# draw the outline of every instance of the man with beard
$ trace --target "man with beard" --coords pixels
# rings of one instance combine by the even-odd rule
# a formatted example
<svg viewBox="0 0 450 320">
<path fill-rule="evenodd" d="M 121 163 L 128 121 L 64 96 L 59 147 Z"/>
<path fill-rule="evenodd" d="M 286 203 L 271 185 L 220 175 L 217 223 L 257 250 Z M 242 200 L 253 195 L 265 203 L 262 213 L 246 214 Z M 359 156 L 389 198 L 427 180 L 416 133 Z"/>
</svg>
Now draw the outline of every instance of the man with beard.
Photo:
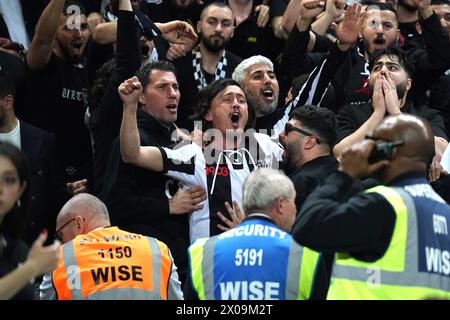
<svg viewBox="0 0 450 320">
<path fill-rule="evenodd" d="M 308 105 L 295 109 L 289 122 L 285 124 L 285 129 L 279 136 L 280 143 L 284 146 L 283 159 L 283 170 L 293 182 L 297 193 L 295 203 L 296 201 L 297 211 L 299 211 L 307 197 L 326 176 L 332 171 L 337 170 L 338 162 L 332 154 L 332 149 L 337 137 L 337 124 L 335 116 L 333 112 L 325 108 L 321 108 L 314 106 Z"/>
<path fill-rule="evenodd" d="M 32 124 L 55 134 L 55 145 L 56 159 L 55 172 L 59 193 L 56 197 L 56 206 L 60 207 L 70 197 L 66 189 L 66 184 L 73 181 L 79 181 L 75 184 L 69 184 L 73 191 L 78 192 L 85 190 L 87 181 L 91 173 L 92 154 L 88 129 L 85 124 L 85 114 L 87 107 L 87 76 L 83 58 L 84 50 L 90 33 L 83 8 L 74 1 L 51 0 L 42 14 L 37 25 L 35 33 L 25 59 L 26 71 L 24 91 L 20 93 L 24 98 L 21 117 Z"/>
<path fill-rule="evenodd" d="M 345 149 L 363 140 L 367 134 L 371 134 L 374 128 L 378 126 L 386 115 L 394 115 L 402 113 L 407 113 L 423 117 L 430 122 L 434 135 L 434 142 L 436 150 L 436 154 L 439 160 L 446 147 L 448 138 L 445 129 L 442 116 L 438 111 L 431 109 L 424 105 L 420 106 L 415 106 L 411 101 L 407 100 L 408 93 L 412 85 L 411 75 L 414 73 L 414 67 L 402 51 L 393 46 L 393 48 L 376 51 L 371 57 L 369 64 L 369 70 L 371 70 L 369 81 L 369 87 L 371 95 L 371 101 L 362 104 L 356 108 L 350 105 L 342 107 L 337 116 L 338 122 L 338 139 L 339 143 L 335 146 L 333 151 L 336 157 L 340 157 Z"/>
<path fill-rule="evenodd" d="M 320 66 L 311 71 L 299 87 L 295 96 L 291 95 L 289 100 L 283 105 L 278 106 L 278 100 L 280 91 L 273 64 L 268 58 L 261 56 L 253 56 L 242 61 L 235 69 L 233 77 L 244 89 L 248 99 L 255 109 L 256 117 L 255 129 L 276 138 L 283 129 L 291 114 L 296 107 L 308 104 L 321 105 L 328 93 L 329 84 L 338 67 L 346 57 L 349 49 L 358 37 L 358 28 L 362 10 L 360 5 L 355 4 L 348 7 L 343 20 L 336 29 L 336 36 L 338 40 L 330 49 L 327 55 L 323 57 Z M 308 29 L 313 19 L 319 14 L 320 10 L 301 7 L 301 14 L 305 25 Z"/>
<path fill-rule="evenodd" d="M 360 33 L 360 41 L 350 49 L 350 53 L 339 67 L 333 79 L 332 83 L 336 93 L 336 104 L 339 108 L 350 103 L 356 107 L 370 99 L 368 87 L 368 79 L 369 75 L 368 62 L 370 55 L 373 51 L 391 47 L 399 43 L 400 35 L 397 12 L 390 5 L 383 3 L 367 6 L 365 18 L 361 24 Z M 410 93 L 410 98 L 420 101 L 423 91 L 436 73 L 442 72 L 450 66 L 450 41 L 443 30 L 437 17 L 430 8 L 430 0 L 421 0 L 419 4 L 419 12 L 426 49 L 417 49 L 406 51 L 415 67 L 414 85 Z M 301 17 L 292 31 L 286 45 L 283 58 L 284 68 L 288 76 L 292 79 L 301 74 L 308 73 L 322 61 L 323 53 L 333 44 L 330 40 L 310 32 L 309 28 L 301 27 L 300 23 Z M 320 6 L 319 0 L 304 1 L 301 5 Z M 307 53 L 307 48 L 313 48 L 312 52 Z"/>
<path fill-rule="evenodd" d="M 258 55 L 259 56 L 253 56 L 242 61 L 234 70 L 232 77 L 236 81 L 244 88 L 247 98 L 252 104 L 255 109 L 256 120 L 255 127 L 256 130 L 264 129 L 268 130 L 267 134 L 271 135 L 270 130 L 283 113 L 282 111 L 279 116 L 275 115 L 278 104 L 279 94 L 280 90 L 278 81 L 274 69 L 273 63 L 266 57 Z"/>
<path fill-rule="evenodd" d="M 384 118 L 373 131 L 372 136 L 346 150 L 343 155 L 338 170 L 333 173 L 308 197 L 297 217 L 292 233 L 298 243 L 317 251 L 336 253 L 328 299 L 353 299 L 386 300 L 405 299 L 450 298 L 450 282 L 448 264 L 450 245 L 447 226 L 450 221 L 450 207 L 431 187 L 426 179 L 427 164 L 434 155 L 434 135 L 427 121 L 412 115 L 400 114 Z M 353 179 L 375 175 L 383 184 L 352 196 L 351 193 Z M 389 151 L 382 160 L 371 161 L 374 148 L 381 143 L 387 143 Z"/>
<path fill-rule="evenodd" d="M 218 235 L 221 231 L 217 226 L 219 220 L 217 212 L 226 213 L 225 202 L 232 203 L 236 200 L 240 205 L 242 197 L 242 185 L 244 180 L 251 172 L 259 167 L 269 167 L 276 168 L 281 158 L 282 151 L 281 147 L 272 141 L 269 136 L 249 130 L 244 131 L 254 119 L 254 113 L 251 106 L 247 101 L 245 94 L 236 81 L 229 79 L 221 79 L 213 82 L 199 92 L 195 99 L 193 119 L 200 121 L 205 130 L 201 142 L 182 143 L 173 148 L 145 146 L 139 146 L 139 133 L 136 121 L 136 115 L 137 103 L 143 87 L 136 77 L 127 80 L 119 86 L 119 93 L 123 101 L 123 114 L 120 135 L 120 144 L 123 161 L 153 171 L 162 172 L 166 175 L 178 180 L 182 183 L 183 188 L 199 186 L 207 191 L 208 196 L 201 204 L 202 208 L 195 211 L 189 217 L 191 243 L 200 238 Z"/>
<path fill-rule="evenodd" d="M 223 78 L 231 78 L 232 73 L 241 60 L 240 58 L 225 50 L 233 35 L 234 29 L 234 16 L 231 10 L 226 4 L 216 2 L 209 5 L 203 9 L 200 20 L 197 24 L 197 31 L 199 34 L 199 46 L 185 56 L 173 61 L 178 71 L 181 96 L 178 118 L 176 123 L 180 127 L 192 131 L 194 127 L 192 122 L 188 120 L 188 116 L 192 113 L 192 107 L 195 94 L 208 84 L 216 80 Z"/>
</svg>

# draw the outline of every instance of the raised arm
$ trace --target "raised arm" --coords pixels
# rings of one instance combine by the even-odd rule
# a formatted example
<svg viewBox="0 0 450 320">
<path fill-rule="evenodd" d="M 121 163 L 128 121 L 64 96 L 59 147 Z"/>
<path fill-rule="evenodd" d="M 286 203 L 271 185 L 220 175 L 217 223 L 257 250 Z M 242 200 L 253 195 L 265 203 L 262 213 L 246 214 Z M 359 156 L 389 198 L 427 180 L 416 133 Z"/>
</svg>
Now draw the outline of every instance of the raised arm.
<svg viewBox="0 0 450 320">
<path fill-rule="evenodd" d="M 333 27 L 335 30 L 338 41 L 332 46 L 330 50 L 320 63 L 309 75 L 305 85 L 301 89 L 296 100 L 295 98 L 293 108 L 307 104 L 320 105 L 328 87 L 337 70 L 342 64 L 347 54 L 349 48 L 355 43 L 358 38 L 358 27 L 362 14 L 362 6 L 358 4 L 353 4 L 347 8 L 343 21 L 337 26 L 333 21 Z"/>
<path fill-rule="evenodd" d="M 345 0 L 326 0 L 326 6 L 325 10 L 312 24 L 311 29 L 315 32 L 320 35 L 325 35 L 332 23 L 336 21 L 344 12 Z"/>
<path fill-rule="evenodd" d="M 43 12 L 37 24 L 35 34 L 31 42 L 26 58 L 28 66 L 34 70 L 39 70 L 46 66 L 50 59 L 53 49 L 57 30 L 59 26 L 62 11 L 64 6 L 65 0 L 51 0 Z"/>
<path fill-rule="evenodd" d="M 283 15 L 281 25 L 284 31 L 289 34 L 291 32 L 295 25 L 300 13 L 300 9 L 302 1 L 303 0 L 290 0 Z"/>
<path fill-rule="evenodd" d="M 97 43 L 103 45 L 111 44 L 116 42 L 117 32 L 117 21 L 113 21 L 111 22 L 104 22 L 97 25 L 95 27 L 93 30 L 92 35 L 93 40 Z"/>
<path fill-rule="evenodd" d="M 159 172 L 163 171 L 163 158 L 160 151 L 157 147 L 141 147 L 136 115 L 137 107 L 139 98 L 143 93 L 143 88 L 137 77 L 133 77 L 122 83 L 118 88 L 119 94 L 123 102 L 123 114 L 120 132 L 120 147 L 123 160 L 127 163 Z"/>
</svg>

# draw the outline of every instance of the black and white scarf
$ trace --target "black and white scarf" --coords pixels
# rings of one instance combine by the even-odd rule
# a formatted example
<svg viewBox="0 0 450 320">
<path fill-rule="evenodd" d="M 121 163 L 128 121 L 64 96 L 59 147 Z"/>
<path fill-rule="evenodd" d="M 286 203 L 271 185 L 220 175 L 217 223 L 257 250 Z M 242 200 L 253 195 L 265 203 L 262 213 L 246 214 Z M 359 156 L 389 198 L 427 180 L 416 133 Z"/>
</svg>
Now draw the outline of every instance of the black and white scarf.
<svg viewBox="0 0 450 320">
<path fill-rule="evenodd" d="M 206 80 L 203 73 L 201 66 L 201 53 L 198 49 L 193 58 L 192 63 L 194 70 L 194 77 L 197 84 L 198 91 L 207 86 Z M 225 78 L 226 72 L 227 60 L 225 56 L 225 49 L 223 54 L 218 63 L 216 68 L 214 81 Z"/>
</svg>

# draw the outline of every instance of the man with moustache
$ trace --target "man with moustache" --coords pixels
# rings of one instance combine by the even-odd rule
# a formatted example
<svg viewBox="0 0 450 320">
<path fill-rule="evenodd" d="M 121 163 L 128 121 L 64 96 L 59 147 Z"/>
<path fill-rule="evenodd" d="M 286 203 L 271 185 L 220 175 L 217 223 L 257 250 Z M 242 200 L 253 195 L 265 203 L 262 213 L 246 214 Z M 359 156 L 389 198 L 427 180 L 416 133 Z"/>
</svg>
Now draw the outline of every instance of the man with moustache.
<svg viewBox="0 0 450 320">
<path fill-rule="evenodd" d="M 338 166 L 338 162 L 331 152 L 337 137 L 337 122 L 334 113 L 327 109 L 309 105 L 305 105 L 293 111 L 291 119 L 286 123 L 284 131 L 279 136 L 280 143 L 284 146 L 283 159 L 283 170 L 293 182 L 296 190 L 296 201 L 297 211 L 299 211 L 307 197 L 326 176 L 332 171 L 336 170 Z"/>
<path fill-rule="evenodd" d="M 283 150 L 266 135 L 257 133 L 252 130 L 245 130 L 253 123 L 254 115 L 252 107 L 247 101 L 245 94 L 236 81 L 229 79 L 221 79 L 213 82 L 199 92 L 195 99 L 193 119 L 201 122 L 204 129 L 202 141 L 198 141 L 178 144 L 172 148 L 159 148 L 151 146 L 139 146 L 140 133 L 138 129 L 136 117 L 137 103 L 142 91 L 142 85 L 137 78 L 131 78 L 122 83 L 119 87 L 119 92 L 124 104 L 124 109 L 120 134 L 120 144 L 123 161 L 153 171 L 160 172 L 181 182 L 184 188 L 198 186 L 202 187 L 208 194 L 205 200 L 201 203 L 202 208 L 195 211 L 189 217 L 191 243 L 200 238 L 214 236 L 222 231 L 216 226 L 219 221 L 217 212 L 226 213 L 225 202 L 232 203 L 241 203 L 242 196 L 241 189 L 244 179 L 254 170 L 260 167 L 277 167 Z"/>
<path fill-rule="evenodd" d="M 356 108 L 350 105 L 342 107 L 337 115 L 338 123 L 338 142 L 333 151 L 336 157 L 340 157 L 345 149 L 363 140 L 366 135 L 371 134 L 374 128 L 378 126 L 385 116 L 406 113 L 423 117 L 430 122 L 434 135 L 434 140 L 436 151 L 436 155 L 440 158 L 448 143 L 448 138 L 445 129 L 442 116 L 438 111 L 431 109 L 424 105 L 420 106 L 415 106 L 411 101 L 407 100 L 408 93 L 412 85 L 411 75 L 414 73 L 414 67 L 402 51 L 395 47 L 377 51 L 370 57 L 369 70 L 371 70 L 369 81 L 369 87 L 371 95 L 371 101 L 362 104 Z"/>
<path fill-rule="evenodd" d="M 358 37 L 358 28 L 362 10 L 360 5 L 355 4 L 347 8 L 343 20 L 336 29 L 336 36 L 338 40 L 330 49 L 327 55 L 323 57 L 320 67 L 315 68 L 305 79 L 296 92 L 295 97 L 292 93 L 284 105 L 279 105 L 279 99 L 280 87 L 274 71 L 274 65 L 268 58 L 258 55 L 243 60 L 235 69 L 233 77 L 244 89 L 248 99 L 255 109 L 256 117 L 255 130 L 266 130 L 266 133 L 276 138 L 283 129 L 292 112 L 296 108 L 305 104 L 313 104 L 319 106 L 327 95 L 330 81 L 334 75 L 338 67 L 345 59 L 349 50 Z M 309 26 L 313 18 L 317 16 L 320 11 L 303 7 L 301 13 L 305 25 Z"/>
<path fill-rule="evenodd" d="M 177 190 L 178 182 L 161 174 L 119 161 L 117 170 L 106 170 L 105 176 L 112 181 L 111 189 L 105 201 L 110 211 L 112 221 L 125 230 L 138 233 L 157 238 L 168 245 L 179 268 L 180 279 L 183 283 L 187 272 L 187 249 L 189 244 L 188 225 L 188 213 L 203 208 L 198 204 L 205 199 L 205 192 L 200 188 L 193 187 L 186 190 Z M 137 74 L 143 87 L 142 94 L 139 98 L 140 107 L 136 113 L 138 130 L 140 138 L 139 144 L 143 146 L 168 147 L 174 143 L 173 133 L 177 130 L 174 124 L 177 117 L 177 111 L 180 95 L 175 69 L 171 63 L 166 61 L 159 61 L 148 64 L 139 70 Z M 117 158 L 121 158 L 117 139 L 112 143 L 111 154 L 108 165 Z"/>
<path fill-rule="evenodd" d="M 25 59 L 26 70 L 24 91 L 19 93 L 24 96 L 20 117 L 32 124 L 55 134 L 55 144 L 56 160 L 55 173 L 59 192 L 55 200 L 59 208 L 67 201 L 69 194 L 66 189 L 66 184 L 74 181 L 78 181 L 75 188 L 71 183 L 72 190 L 77 192 L 85 190 L 85 185 L 91 174 L 92 152 L 88 129 L 85 124 L 85 115 L 87 107 L 87 75 L 83 57 L 84 51 L 90 34 L 85 13 L 82 7 L 74 1 L 56 0 L 51 0 L 39 19 L 34 36 Z"/>
<path fill-rule="evenodd" d="M 234 31 L 234 15 L 230 8 L 226 5 L 219 2 L 215 2 L 205 7 L 202 12 L 200 20 L 197 24 L 197 31 L 199 34 L 199 45 L 186 55 L 173 61 L 178 71 L 178 79 L 180 86 L 181 97 L 178 118 L 176 123 L 180 127 L 192 131 L 194 127 L 192 122 L 188 120 L 188 116 L 192 113 L 192 107 L 195 94 L 208 84 L 216 80 L 223 78 L 230 78 L 236 66 L 240 63 L 241 59 L 235 55 L 225 50 L 233 35 Z"/>
<path fill-rule="evenodd" d="M 332 82 L 336 92 L 337 104 L 338 108 L 351 103 L 356 107 L 370 99 L 368 85 L 369 79 L 368 59 L 374 51 L 396 46 L 400 40 L 400 32 L 397 12 L 390 5 L 383 3 L 367 6 L 365 17 L 361 24 L 360 33 L 360 40 L 351 49 L 344 62 L 340 65 Z M 437 17 L 430 8 L 430 0 L 415 0 L 418 4 L 424 40 L 426 44 L 426 49 L 415 49 L 407 52 L 415 68 L 414 81 L 414 86 L 410 93 L 410 97 L 418 100 L 422 97 L 423 88 L 428 86 L 431 74 L 447 69 L 450 64 L 450 41 L 443 30 Z M 333 44 L 330 40 L 312 33 L 308 27 L 301 23 L 302 17 L 300 17 L 292 31 L 286 45 L 283 58 L 284 69 L 291 79 L 299 75 L 310 72 L 321 61 L 323 54 Z M 317 6 L 318 10 L 322 10 L 319 1 L 313 0 L 305 1 L 301 5 Z M 307 48 L 313 48 L 311 53 L 307 53 Z"/>
</svg>

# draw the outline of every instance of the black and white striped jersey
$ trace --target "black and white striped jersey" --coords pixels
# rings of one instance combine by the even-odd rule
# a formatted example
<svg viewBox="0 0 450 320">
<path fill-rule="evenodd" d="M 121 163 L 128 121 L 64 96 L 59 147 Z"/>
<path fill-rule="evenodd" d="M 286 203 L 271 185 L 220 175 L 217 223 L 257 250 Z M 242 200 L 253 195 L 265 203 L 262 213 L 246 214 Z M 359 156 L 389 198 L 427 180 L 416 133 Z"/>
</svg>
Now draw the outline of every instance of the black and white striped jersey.
<svg viewBox="0 0 450 320">
<path fill-rule="evenodd" d="M 165 148 L 160 148 L 163 158 L 165 174 L 180 181 L 185 189 L 199 185 L 206 190 L 208 197 L 203 203 L 204 208 L 192 213 L 189 218 L 190 228 L 190 239 L 192 244 L 198 238 L 214 236 L 222 232 L 216 226 L 221 222 L 217 215 L 218 210 L 229 217 L 224 204 L 226 200 L 231 204 L 235 199 L 241 206 L 242 186 L 245 179 L 256 167 L 266 167 L 277 168 L 282 158 L 283 149 L 266 135 L 252 132 L 254 133 L 247 135 L 241 148 L 234 150 L 220 150 L 207 147 L 203 148 L 195 143 L 184 144 L 175 149 Z"/>
<path fill-rule="evenodd" d="M 271 133 L 272 139 L 277 139 L 279 134 L 284 130 L 285 125 L 289 120 L 293 111 L 298 107 L 305 105 L 314 105 L 320 107 L 323 100 L 330 86 L 331 81 L 335 74 L 337 69 L 341 64 L 346 56 L 346 52 L 341 51 L 335 44 L 323 58 L 319 65 L 315 67 L 308 76 L 307 79 L 299 91 L 298 95 L 283 107 L 278 110 L 277 116 L 274 120 L 273 126 L 271 129 Z"/>
</svg>

